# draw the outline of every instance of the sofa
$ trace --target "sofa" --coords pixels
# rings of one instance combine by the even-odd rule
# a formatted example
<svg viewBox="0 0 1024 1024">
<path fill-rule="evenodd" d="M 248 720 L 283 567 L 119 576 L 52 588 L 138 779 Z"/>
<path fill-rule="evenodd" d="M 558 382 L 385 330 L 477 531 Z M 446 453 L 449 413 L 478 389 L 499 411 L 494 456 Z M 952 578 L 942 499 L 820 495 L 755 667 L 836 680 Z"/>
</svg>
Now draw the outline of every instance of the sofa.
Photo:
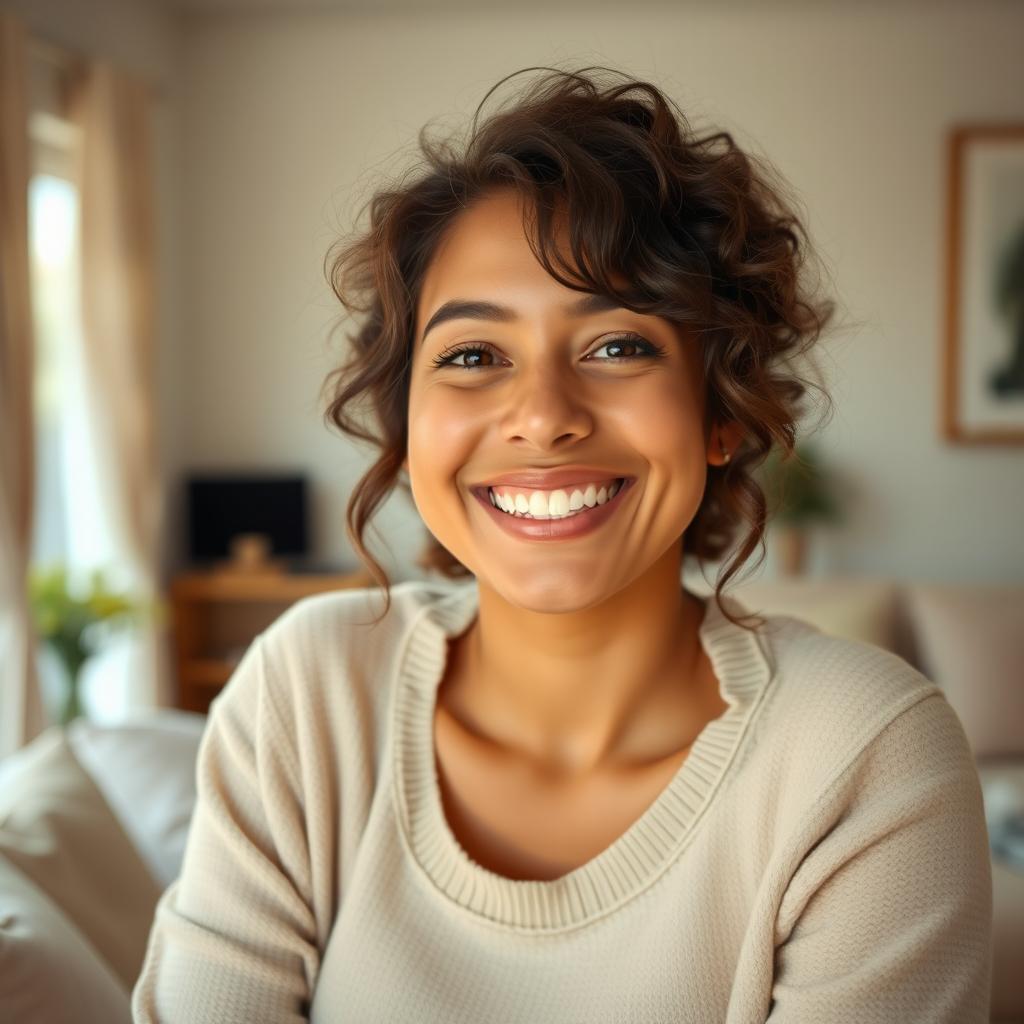
<svg viewBox="0 0 1024 1024">
<path fill-rule="evenodd" d="M 194 762 L 207 717 L 194 713 L 162 708 L 110 726 L 77 719 L 66 728 L 54 725 L 0 764 L 0 1021 L 52 1024 L 130 1023 L 130 993 L 141 967 L 157 898 L 180 869 L 195 796 Z"/>
<path fill-rule="evenodd" d="M 0 764 L 0 1020 L 52 1024 L 131 1021 L 130 993 L 141 966 L 157 898 L 180 870 L 195 796 L 195 760 L 206 719 L 202 714 L 160 708 L 111 725 L 79 719 L 66 728 L 53 726 Z M 877 579 L 793 580 L 744 582 L 730 590 L 753 611 L 795 615 L 827 631 L 895 650 L 941 686 L 960 718 L 976 758 L 992 843 L 994 941 L 991 1022 L 1024 1024 L 1024 587 L 912 584 Z M 683 577 L 698 594 L 711 592 L 704 579 Z"/>
</svg>

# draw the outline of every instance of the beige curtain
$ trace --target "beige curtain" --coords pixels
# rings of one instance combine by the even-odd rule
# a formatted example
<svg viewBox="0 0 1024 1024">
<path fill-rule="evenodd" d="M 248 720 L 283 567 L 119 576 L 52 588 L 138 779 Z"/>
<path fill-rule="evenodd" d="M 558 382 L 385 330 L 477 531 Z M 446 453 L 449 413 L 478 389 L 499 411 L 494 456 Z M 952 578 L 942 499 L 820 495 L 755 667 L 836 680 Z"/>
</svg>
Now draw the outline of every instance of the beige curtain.
<svg viewBox="0 0 1024 1024">
<path fill-rule="evenodd" d="M 0 758 L 15 751 L 39 734 L 46 725 L 37 679 L 35 658 L 36 642 L 27 602 L 26 583 L 31 550 L 35 480 L 35 439 L 33 403 L 34 357 L 28 226 L 28 190 L 30 167 L 28 132 L 28 39 L 22 23 L 9 13 L 0 11 Z"/>
<path fill-rule="evenodd" d="M 154 159 L 152 151 L 149 84 L 102 61 L 90 61 L 69 85 L 68 115 L 80 132 L 78 183 L 80 191 L 81 285 L 85 373 L 99 456 L 104 463 L 103 484 L 106 508 L 130 571 L 129 584 L 138 595 L 154 601 L 159 594 L 159 559 L 164 501 L 156 444 Z M 154 622 L 135 632 L 136 655 L 126 690 L 126 710 L 172 703 L 168 685 L 165 629 Z"/>
</svg>

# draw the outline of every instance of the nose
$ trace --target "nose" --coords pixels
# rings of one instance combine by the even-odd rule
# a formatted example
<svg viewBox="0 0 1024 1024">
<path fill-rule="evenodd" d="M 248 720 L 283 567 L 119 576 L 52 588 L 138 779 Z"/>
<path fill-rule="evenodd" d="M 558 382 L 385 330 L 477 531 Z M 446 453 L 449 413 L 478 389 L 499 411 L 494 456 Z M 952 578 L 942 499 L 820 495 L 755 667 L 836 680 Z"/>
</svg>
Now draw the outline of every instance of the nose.
<svg viewBox="0 0 1024 1024">
<path fill-rule="evenodd" d="M 567 444 L 570 438 L 581 439 L 593 430 L 593 417 L 579 381 L 574 378 L 570 369 L 553 366 L 551 361 L 543 361 L 543 365 L 537 365 L 532 372 L 523 373 L 508 394 L 508 405 L 501 419 L 502 434 L 510 443 L 523 442 L 539 450 L 547 450 L 559 444 Z"/>
</svg>

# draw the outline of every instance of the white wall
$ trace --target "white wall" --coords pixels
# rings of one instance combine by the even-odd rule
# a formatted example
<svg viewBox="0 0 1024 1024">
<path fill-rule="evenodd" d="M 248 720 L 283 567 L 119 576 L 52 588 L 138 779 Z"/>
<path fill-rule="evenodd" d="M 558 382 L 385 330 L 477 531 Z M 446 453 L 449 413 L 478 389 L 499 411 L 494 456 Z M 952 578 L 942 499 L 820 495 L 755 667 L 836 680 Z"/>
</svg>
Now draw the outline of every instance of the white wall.
<svg viewBox="0 0 1024 1024">
<path fill-rule="evenodd" d="M 338 351 L 326 338 L 337 311 L 321 270 L 326 248 L 385 173 L 395 173 L 413 155 L 416 132 L 428 118 L 459 128 L 489 86 L 516 68 L 559 61 L 609 64 L 664 85 L 698 126 L 718 124 L 771 159 L 798 191 L 849 320 L 861 324 L 821 346 L 838 410 L 821 443 L 857 489 L 846 531 L 815 538 L 814 570 L 937 580 L 1007 581 L 1024 579 L 1024 448 L 954 448 L 941 441 L 938 424 L 941 361 L 945 128 L 956 119 L 1024 118 L 1024 5 L 1003 3 L 684 5 L 646 12 L 445 13 L 386 15 L 332 13 L 228 14 L 188 21 L 183 70 L 185 296 L 179 358 L 187 369 L 173 410 L 186 462 L 201 467 L 299 465 L 309 470 L 320 493 L 315 522 L 318 556 L 356 564 L 344 536 L 344 498 L 371 458 L 323 426 L 319 388 Z M 395 496 L 377 521 L 395 556 L 373 546 L 397 577 L 417 575 L 410 562 L 426 537 L 410 501 Z"/>
</svg>

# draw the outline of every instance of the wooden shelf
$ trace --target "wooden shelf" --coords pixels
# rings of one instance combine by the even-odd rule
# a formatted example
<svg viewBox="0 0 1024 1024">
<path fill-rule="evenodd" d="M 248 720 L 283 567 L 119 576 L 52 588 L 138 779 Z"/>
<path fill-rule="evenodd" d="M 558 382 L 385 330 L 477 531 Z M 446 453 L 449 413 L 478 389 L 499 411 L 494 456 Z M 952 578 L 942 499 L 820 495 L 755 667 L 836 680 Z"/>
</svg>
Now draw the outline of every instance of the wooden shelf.
<svg viewBox="0 0 1024 1024">
<path fill-rule="evenodd" d="M 214 602 L 227 601 L 250 602 L 292 602 L 308 595 L 332 590 L 375 585 L 367 572 L 347 574 L 230 573 L 210 572 L 187 572 L 176 577 L 171 586 L 172 597 L 180 597 L 185 600 Z"/>
<path fill-rule="evenodd" d="M 319 573 L 191 571 L 180 574 L 171 583 L 170 591 L 177 671 L 177 707 L 207 713 L 211 702 L 230 678 L 253 638 L 275 620 L 294 602 L 307 596 L 336 590 L 376 586 L 374 580 L 364 569 L 347 574 Z"/>
<path fill-rule="evenodd" d="M 209 658 L 192 658 L 182 663 L 181 670 L 182 678 L 194 687 L 221 687 L 226 683 L 239 663 L 235 660 L 207 657 Z"/>
</svg>

